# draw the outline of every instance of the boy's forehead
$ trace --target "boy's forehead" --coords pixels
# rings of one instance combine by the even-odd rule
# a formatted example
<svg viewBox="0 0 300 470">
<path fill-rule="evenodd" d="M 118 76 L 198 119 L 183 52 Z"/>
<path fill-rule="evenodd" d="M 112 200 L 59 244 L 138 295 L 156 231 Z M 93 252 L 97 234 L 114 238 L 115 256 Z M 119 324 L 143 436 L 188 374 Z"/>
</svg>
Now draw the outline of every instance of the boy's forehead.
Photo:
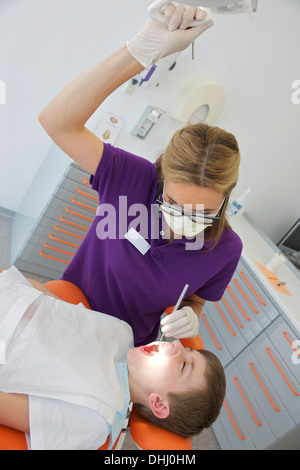
<svg viewBox="0 0 300 470">
<path fill-rule="evenodd" d="M 191 349 L 193 348 L 188 348 L 189 351 L 193 357 L 194 361 L 194 366 L 193 370 L 192 377 L 195 381 L 203 385 L 206 383 L 205 375 L 205 371 L 207 363 L 205 356 L 201 354 L 201 351 L 195 350 Z"/>
</svg>

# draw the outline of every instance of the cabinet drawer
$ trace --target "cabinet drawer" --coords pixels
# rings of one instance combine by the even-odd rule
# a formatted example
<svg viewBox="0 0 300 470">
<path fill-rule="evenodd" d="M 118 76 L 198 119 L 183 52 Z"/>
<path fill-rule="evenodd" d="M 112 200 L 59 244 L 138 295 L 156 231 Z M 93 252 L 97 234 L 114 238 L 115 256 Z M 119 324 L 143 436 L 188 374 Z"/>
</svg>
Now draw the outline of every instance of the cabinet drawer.
<svg viewBox="0 0 300 470">
<path fill-rule="evenodd" d="M 77 168 L 74 164 L 71 164 L 70 166 L 65 173 L 65 177 L 67 177 L 78 183 L 82 183 L 81 184 L 85 181 L 89 182 L 90 176 L 90 174 L 89 174 L 82 169 Z"/>
<path fill-rule="evenodd" d="M 206 349 L 214 353 L 219 359 L 224 367 L 233 359 L 229 352 L 223 340 L 219 335 L 217 330 L 214 324 L 207 313 L 205 307 L 200 315 L 199 324 L 199 333 L 204 343 Z"/>
<path fill-rule="evenodd" d="M 85 237 L 78 235 L 76 229 L 73 229 L 73 233 L 69 231 L 64 230 L 59 226 L 63 224 L 56 223 L 51 219 L 45 218 L 47 217 L 42 217 L 38 225 L 32 233 L 31 237 L 35 236 L 36 237 L 42 237 L 45 241 L 49 239 L 59 241 L 63 244 L 73 246 L 78 249 L 84 238 Z"/>
<path fill-rule="evenodd" d="M 44 212 L 44 216 L 53 220 L 55 224 L 57 222 L 62 222 L 66 226 L 70 227 L 74 227 L 79 230 L 85 235 L 90 228 L 91 222 L 86 219 L 80 217 L 64 210 L 57 210 L 50 206 L 48 206 Z"/>
<path fill-rule="evenodd" d="M 271 445 L 276 439 L 262 413 L 235 363 L 233 361 L 226 369 L 227 389 L 227 393 L 234 405 L 240 419 L 243 423 L 256 449 L 265 449 Z"/>
<path fill-rule="evenodd" d="M 38 245 L 41 250 L 45 248 L 54 252 L 59 253 L 67 254 L 71 257 L 73 257 L 79 247 L 74 245 L 76 244 L 71 244 L 59 239 L 55 237 L 44 236 L 40 235 L 33 234 L 30 239 L 30 243 Z M 71 258 L 67 258 L 67 260 L 71 260 Z"/>
<path fill-rule="evenodd" d="M 64 264 L 69 264 L 73 258 L 77 250 L 77 248 L 70 246 L 64 246 L 59 242 L 55 240 L 47 239 L 33 235 L 30 239 L 30 244 L 31 246 L 35 245 L 39 252 L 39 256 L 44 258 L 50 256 L 48 257 L 56 259 L 67 262 Z"/>
<path fill-rule="evenodd" d="M 282 402 L 268 379 L 268 375 L 264 373 L 255 357 L 248 347 L 236 360 L 236 364 L 250 392 L 275 436 L 279 440 L 293 428 L 294 423 L 287 412 Z"/>
<path fill-rule="evenodd" d="M 212 428 L 219 445 L 222 450 L 233 450 L 233 448 L 227 435 L 227 429 L 224 428 L 221 419 L 222 411 L 221 414 L 219 418 L 213 423 Z"/>
<path fill-rule="evenodd" d="M 222 299 L 228 314 L 231 314 L 240 330 L 240 334 L 241 333 L 248 344 L 255 339 L 262 330 L 262 326 L 253 315 L 245 310 L 239 301 L 237 297 L 237 293 L 235 289 L 235 286 L 229 285 L 226 290 Z"/>
<path fill-rule="evenodd" d="M 75 226 L 71 226 L 61 221 L 61 220 L 57 221 L 49 218 L 45 216 L 42 216 L 36 228 L 38 234 L 40 233 L 39 228 L 51 233 L 59 238 L 63 238 L 68 241 L 73 242 L 76 244 L 80 244 L 84 238 L 84 237 L 87 232 L 76 228 Z"/>
<path fill-rule="evenodd" d="M 240 418 L 235 405 L 232 401 L 231 398 L 227 392 L 219 417 L 212 427 L 216 437 L 222 449 L 227 450 L 255 450 L 255 447 L 248 433 L 246 428 Z"/>
<path fill-rule="evenodd" d="M 56 210 L 66 212 L 75 216 L 82 220 L 86 220 L 90 225 L 92 223 L 96 215 L 96 212 L 93 212 L 79 205 L 74 204 L 72 201 L 69 202 L 53 197 L 50 202 L 48 206 Z"/>
<path fill-rule="evenodd" d="M 300 333 L 297 334 L 292 328 L 290 328 L 286 321 L 280 316 L 266 331 L 267 336 L 271 341 L 273 345 L 277 350 L 284 361 L 286 366 L 293 375 L 294 379 L 299 385 L 299 391 L 300 389 Z M 293 347 L 294 341 L 299 341 L 298 348 Z M 299 408 L 300 406 L 300 398 L 299 400 Z"/>
<path fill-rule="evenodd" d="M 256 307 L 253 299 L 254 295 L 253 293 L 246 293 L 244 288 L 240 281 L 239 282 L 235 273 L 233 278 L 228 287 L 227 290 L 230 290 L 231 297 L 233 297 L 234 302 L 238 304 L 239 310 L 242 310 L 243 315 L 246 320 L 251 322 L 250 325 L 254 332 L 256 336 L 261 331 L 267 327 L 271 322 L 270 318 L 257 306 Z"/>
<path fill-rule="evenodd" d="M 244 338 L 241 332 L 241 328 L 235 323 L 233 318 L 228 311 L 223 301 L 217 302 L 206 302 L 203 311 L 207 314 L 210 324 L 214 324 L 217 332 L 223 343 L 226 347 L 230 354 L 234 358 L 248 345 Z"/>
<path fill-rule="evenodd" d="M 65 255 L 61 253 L 54 254 L 53 251 L 35 244 L 28 242 L 20 254 L 19 258 L 24 261 L 28 261 L 33 264 L 42 266 L 61 272 L 63 272 L 71 261 L 70 256 Z"/>
<path fill-rule="evenodd" d="M 256 280 L 255 274 L 251 271 L 249 267 L 245 265 L 243 261 L 239 262 L 234 278 L 235 277 L 240 287 L 245 294 L 251 301 L 256 310 L 260 312 L 266 316 L 268 323 L 278 317 L 279 313 L 277 309 L 271 300 L 261 284 L 260 281 Z"/>
<path fill-rule="evenodd" d="M 86 211 L 92 216 L 95 217 L 97 210 L 97 208 L 99 204 L 95 201 L 88 199 L 82 195 L 73 193 L 69 191 L 62 188 L 58 188 L 56 192 L 54 197 L 60 200 L 65 201 L 65 203 L 74 205 L 74 206 L 82 209 Z"/>
<path fill-rule="evenodd" d="M 266 334 L 262 333 L 259 338 L 256 339 L 250 347 L 254 355 L 275 391 L 284 405 L 291 418 L 296 424 L 300 424 L 300 386 L 299 382 L 291 372 L 276 348 L 272 342 Z"/>
<path fill-rule="evenodd" d="M 61 180 L 60 188 L 70 192 L 74 195 L 78 195 L 79 194 L 85 197 L 91 201 L 97 204 L 99 204 L 99 197 L 97 192 L 91 189 L 90 185 L 83 182 L 79 183 L 67 177 L 64 177 L 62 181 Z M 87 181 L 86 179 L 83 180 Z"/>
</svg>

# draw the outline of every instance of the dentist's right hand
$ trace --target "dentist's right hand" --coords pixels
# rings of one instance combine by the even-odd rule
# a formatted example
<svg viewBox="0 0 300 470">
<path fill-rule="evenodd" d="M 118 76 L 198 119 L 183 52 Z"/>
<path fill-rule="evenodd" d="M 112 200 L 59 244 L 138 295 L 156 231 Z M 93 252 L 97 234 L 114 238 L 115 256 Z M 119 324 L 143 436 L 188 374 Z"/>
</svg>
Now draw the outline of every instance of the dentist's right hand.
<svg viewBox="0 0 300 470">
<path fill-rule="evenodd" d="M 183 51 L 198 37 L 215 23 L 212 21 L 185 30 L 193 19 L 200 21 L 204 20 L 207 14 L 201 9 L 194 7 L 187 7 L 180 5 L 168 4 L 163 13 L 166 18 L 166 22 L 162 23 L 156 20 L 149 18 L 139 33 L 127 42 L 127 47 L 131 55 L 148 70 L 159 60 L 172 54 Z"/>
</svg>

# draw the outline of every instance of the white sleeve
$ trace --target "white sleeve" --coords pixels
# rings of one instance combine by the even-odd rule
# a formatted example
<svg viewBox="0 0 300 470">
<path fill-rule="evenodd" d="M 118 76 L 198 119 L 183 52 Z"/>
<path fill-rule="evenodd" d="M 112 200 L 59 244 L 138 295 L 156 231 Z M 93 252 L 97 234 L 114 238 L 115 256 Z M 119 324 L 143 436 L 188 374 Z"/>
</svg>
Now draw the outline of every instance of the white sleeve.
<svg viewBox="0 0 300 470">
<path fill-rule="evenodd" d="M 105 443 L 110 432 L 110 428 L 103 417 L 93 410 L 80 406 L 57 400 L 37 397 L 30 395 L 29 401 L 30 436 L 27 436 L 30 450 L 98 450 Z"/>
</svg>

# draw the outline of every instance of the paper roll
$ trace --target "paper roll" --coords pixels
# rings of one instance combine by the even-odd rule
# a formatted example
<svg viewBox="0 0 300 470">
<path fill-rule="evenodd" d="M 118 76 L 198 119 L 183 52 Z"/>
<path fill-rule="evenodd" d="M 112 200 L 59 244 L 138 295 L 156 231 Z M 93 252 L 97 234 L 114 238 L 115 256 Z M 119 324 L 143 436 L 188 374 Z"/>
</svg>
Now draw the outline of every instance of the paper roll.
<svg viewBox="0 0 300 470">
<path fill-rule="evenodd" d="M 266 265 L 266 268 L 273 272 L 275 272 L 282 264 L 286 262 L 286 257 L 281 253 L 276 253 Z"/>
<path fill-rule="evenodd" d="M 195 113 L 202 107 L 206 105 L 208 108 L 208 112 L 206 117 L 202 122 L 212 126 L 220 116 L 223 110 L 225 102 L 225 95 L 223 90 L 219 83 L 213 79 L 208 77 L 198 77 L 185 85 L 175 99 L 170 115 L 174 119 L 180 121 L 185 124 L 187 124 Z M 192 122 L 196 122 L 194 118 Z"/>
</svg>

